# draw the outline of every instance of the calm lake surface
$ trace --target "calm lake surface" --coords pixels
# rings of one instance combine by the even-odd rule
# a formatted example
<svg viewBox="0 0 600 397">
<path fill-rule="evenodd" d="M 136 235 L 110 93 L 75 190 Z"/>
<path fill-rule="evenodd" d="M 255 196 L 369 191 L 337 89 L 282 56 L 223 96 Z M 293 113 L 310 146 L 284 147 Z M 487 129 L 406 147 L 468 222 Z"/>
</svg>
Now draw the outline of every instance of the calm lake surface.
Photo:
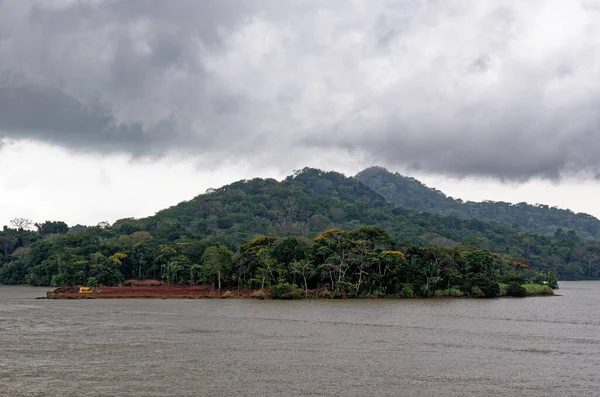
<svg viewBox="0 0 600 397">
<path fill-rule="evenodd" d="M 44 296 L 46 288 L 20 287 L 0 287 L 0 395 L 21 396 L 386 396 L 600 396 L 600 282 L 561 282 L 560 297 L 483 300 L 373 300 L 351 301 L 152 300 L 34 300 L 35 296 Z"/>
</svg>

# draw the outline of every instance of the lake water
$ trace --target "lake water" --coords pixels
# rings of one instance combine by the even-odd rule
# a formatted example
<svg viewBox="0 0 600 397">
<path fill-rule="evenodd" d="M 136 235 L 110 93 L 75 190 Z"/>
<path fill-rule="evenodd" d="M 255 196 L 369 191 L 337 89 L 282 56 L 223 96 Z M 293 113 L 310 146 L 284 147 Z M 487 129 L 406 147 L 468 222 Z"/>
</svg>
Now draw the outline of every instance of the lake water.
<svg viewBox="0 0 600 397">
<path fill-rule="evenodd" d="M 43 296 L 47 288 L 17 287 L 0 287 L 0 396 L 19 396 L 381 396 L 600 396 L 600 282 L 562 282 L 558 297 L 482 300 L 382 300 L 338 301 L 171 300 L 34 300 L 35 296 Z"/>
</svg>

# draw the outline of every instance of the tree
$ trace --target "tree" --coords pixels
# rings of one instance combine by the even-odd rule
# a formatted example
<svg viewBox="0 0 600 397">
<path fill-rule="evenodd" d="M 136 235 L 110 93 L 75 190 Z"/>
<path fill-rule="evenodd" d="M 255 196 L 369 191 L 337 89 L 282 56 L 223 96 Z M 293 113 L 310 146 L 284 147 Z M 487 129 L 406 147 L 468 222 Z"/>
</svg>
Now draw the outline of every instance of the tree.
<svg viewBox="0 0 600 397">
<path fill-rule="evenodd" d="M 355 241 L 360 241 L 362 245 L 364 245 L 366 249 L 373 250 L 391 250 L 395 245 L 395 243 L 388 233 L 382 229 L 377 227 L 363 227 L 349 233 L 350 238 Z"/>
<path fill-rule="evenodd" d="M 589 246 L 582 256 L 583 261 L 586 263 L 587 267 L 587 273 L 586 271 L 588 277 L 592 277 L 593 275 L 592 269 L 594 268 L 600 259 L 600 247 L 596 246 Z"/>
<path fill-rule="evenodd" d="M 205 272 L 209 275 L 217 277 L 218 290 L 220 291 L 222 278 L 224 274 L 228 274 L 231 270 L 233 254 L 223 244 L 218 246 L 211 246 L 206 249 L 202 257 L 205 268 Z"/>
<path fill-rule="evenodd" d="M 317 273 L 315 268 L 313 262 L 307 259 L 301 259 L 299 260 L 295 260 L 290 263 L 291 272 L 302 277 L 303 281 L 302 285 L 303 285 L 306 297 L 308 290 L 308 280 L 316 275 Z"/>
<path fill-rule="evenodd" d="M 193 264 L 190 268 L 190 284 L 193 285 L 198 285 L 202 283 L 202 276 L 204 272 L 204 270 L 202 266 L 198 264 Z"/>
<path fill-rule="evenodd" d="M 548 285 L 553 289 L 557 289 L 559 288 L 556 274 L 552 271 L 551 270 L 548 274 Z"/>
<path fill-rule="evenodd" d="M 378 268 L 377 270 L 379 283 L 381 287 L 383 287 L 385 293 L 390 293 L 399 292 L 401 289 L 402 279 L 406 276 L 403 274 L 403 268 L 406 264 L 406 257 L 401 251 L 389 251 L 382 251 L 379 255 Z M 376 286 L 372 284 L 371 289 L 376 288 Z"/>
<path fill-rule="evenodd" d="M 159 249 L 158 240 L 150 238 L 150 239 L 135 243 L 132 248 L 132 256 L 137 264 L 137 278 L 141 279 L 148 276 L 152 271 L 152 277 L 156 277 L 155 273 L 157 269 L 156 266 L 157 256 Z M 137 240 L 129 240 L 131 243 Z M 138 233 L 145 233 L 143 232 L 135 232 Z"/>
<path fill-rule="evenodd" d="M 120 252 L 117 252 L 112 255 L 108 257 L 108 259 L 118 266 L 122 265 L 123 261 L 128 257 L 128 255 Z"/>
<path fill-rule="evenodd" d="M 171 260 L 177 256 L 177 251 L 171 246 L 166 245 L 160 248 L 158 256 L 156 257 L 156 261 L 160 267 L 161 271 L 161 278 L 164 278 L 164 271 L 165 267 Z"/>
<path fill-rule="evenodd" d="M 427 295 L 431 295 L 435 288 L 435 287 L 442 279 L 440 275 L 441 270 L 435 261 L 428 261 L 420 269 L 425 280 L 425 284 L 421 286 L 422 291 Z"/>
<path fill-rule="evenodd" d="M 181 269 L 177 261 L 171 261 L 169 262 L 163 266 L 163 276 L 166 280 L 168 285 L 169 284 L 174 284 L 176 281 L 178 274 L 180 273 Z"/>
<path fill-rule="evenodd" d="M 43 223 L 36 223 L 35 225 L 38 231 L 41 235 L 58 234 L 64 234 L 69 231 L 69 227 L 65 222 L 61 221 L 46 221 Z"/>
<path fill-rule="evenodd" d="M 509 296 L 520 297 L 524 297 L 526 296 L 526 292 L 525 288 L 519 283 L 517 282 L 512 282 L 508 284 L 507 289 L 506 295 Z"/>
<path fill-rule="evenodd" d="M 484 283 L 481 287 L 482 292 L 484 293 L 486 298 L 493 298 L 497 297 L 500 293 L 500 287 L 498 283 L 493 281 L 489 281 L 485 283 Z"/>
<path fill-rule="evenodd" d="M 182 284 L 188 284 L 190 280 L 186 278 L 191 275 L 192 262 L 184 255 L 179 255 L 171 260 L 168 264 L 166 276 L 169 284 L 175 283 Z"/>
<path fill-rule="evenodd" d="M 341 282 L 345 276 L 349 266 L 348 265 L 347 256 L 353 244 L 351 242 L 346 231 L 339 229 L 332 229 L 324 232 L 315 238 L 315 242 L 318 248 L 317 249 L 321 256 L 328 256 L 324 263 L 323 270 L 326 271 L 330 280 L 332 290 L 335 290 L 335 284 Z"/>
<path fill-rule="evenodd" d="M 132 246 L 142 243 L 146 241 L 149 241 L 153 239 L 152 235 L 146 231 L 136 231 L 131 234 L 127 235 L 123 235 L 119 237 L 119 242 L 125 245 Z"/>
<path fill-rule="evenodd" d="M 24 218 L 18 218 L 11 219 L 10 223 L 15 229 L 20 230 L 29 230 L 33 224 L 33 223 L 30 219 Z"/>
<path fill-rule="evenodd" d="M 106 221 L 102 221 L 98 223 L 97 226 L 100 229 L 108 229 L 110 227 L 110 223 Z"/>
<path fill-rule="evenodd" d="M 123 280 L 123 275 L 119 269 L 124 258 L 122 253 L 117 253 L 107 258 L 100 252 L 95 252 L 88 256 L 88 264 L 89 268 L 88 277 L 95 277 L 97 281 L 100 285 L 113 285 L 117 284 Z M 59 268 L 64 268 L 67 261 L 60 259 L 59 262 Z"/>
<path fill-rule="evenodd" d="M 257 273 L 259 270 L 264 273 L 261 281 L 263 286 L 266 281 L 267 271 L 264 267 L 264 263 L 265 258 L 269 253 L 274 243 L 279 240 L 275 237 L 261 236 L 254 239 L 249 243 L 241 245 L 235 258 L 235 271 L 238 287 L 247 287 L 251 285 L 253 281 L 257 281 Z"/>
</svg>

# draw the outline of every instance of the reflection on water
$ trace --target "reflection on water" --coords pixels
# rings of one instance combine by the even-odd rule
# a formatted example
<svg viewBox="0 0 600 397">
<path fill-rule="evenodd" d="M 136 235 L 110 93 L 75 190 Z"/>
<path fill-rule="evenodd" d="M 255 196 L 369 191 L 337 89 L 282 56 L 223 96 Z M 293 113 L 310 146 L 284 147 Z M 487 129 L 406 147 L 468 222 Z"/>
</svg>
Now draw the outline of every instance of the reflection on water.
<svg viewBox="0 0 600 397">
<path fill-rule="evenodd" d="M 372 300 L 350 301 L 160 300 L 34 300 L 35 296 L 43 296 L 46 288 L 0 287 L 0 394 L 10 396 L 231 396 L 426 396 L 600 396 L 600 282 L 562 282 L 559 297 L 483 300 Z"/>
</svg>

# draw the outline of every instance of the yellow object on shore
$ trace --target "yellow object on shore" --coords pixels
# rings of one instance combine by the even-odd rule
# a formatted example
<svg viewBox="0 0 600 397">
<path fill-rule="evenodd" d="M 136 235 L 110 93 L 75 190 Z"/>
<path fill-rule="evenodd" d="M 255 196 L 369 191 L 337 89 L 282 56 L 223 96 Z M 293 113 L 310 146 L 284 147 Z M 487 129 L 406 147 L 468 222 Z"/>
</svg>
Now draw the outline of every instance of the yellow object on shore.
<svg viewBox="0 0 600 397">
<path fill-rule="evenodd" d="M 92 294 L 93 292 L 91 288 L 89 287 L 80 287 L 79 292 L 79 294 Z"/>
</svg>

